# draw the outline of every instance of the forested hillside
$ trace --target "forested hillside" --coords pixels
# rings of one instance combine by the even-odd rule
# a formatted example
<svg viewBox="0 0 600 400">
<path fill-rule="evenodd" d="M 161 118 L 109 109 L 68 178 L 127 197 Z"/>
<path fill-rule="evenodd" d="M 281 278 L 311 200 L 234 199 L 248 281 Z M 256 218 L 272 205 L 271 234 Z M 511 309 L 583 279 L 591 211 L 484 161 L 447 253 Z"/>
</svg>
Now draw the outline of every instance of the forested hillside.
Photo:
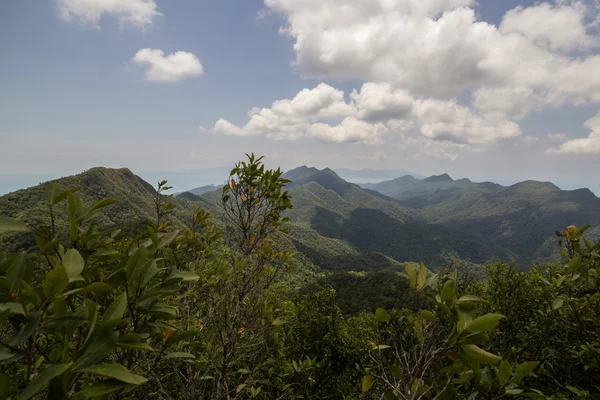
<svg viewBox="0 0 600 400">
<path fill-rule="evenodd" d="M 421 262 L 398 263 L 385 243 L 379 243 L 382 252 L 365 251 L 349 234 L 354 212 L 370 212 L 361 222 L 371 240 L 364 246 L 376 246 L 376 240 L 393 240 L 385 225 L 401 230 L 415 227 L 420 214 L 340 179 L 333 171 L 302 169 L 285 175 L 279 170 L 268 170 L 253 154 L 235 166 L 221 191 L 174 198 L 166 193 L 171 189 L 164 180 L 154 189 L 126 170 L 93 169 L 80 175 L 5 196 L 3 203 L 13 201 L 0 218 L 0 234 L 4 243 L 27 251 L 0 251 L 0 398 L 15 399 L 268 399 L 499 399 L 503 398 L 578 399 L 598 398 L 600 366 L 600 243 L 587 238 L 588 226 L 557 227 L 557 263 L 540 264 L 525 271 L 503 261 L 480 267 L 485 275 L 472 274 L 474 270 L 440 266 L 434 271 Z M 438 245 L 460 245 L 443 226 L 431 225 L 415 234 Z M 324 262 L 330 273 L 317 273 L 301 287 L 290 278 L 303 273 L 309 262 Z M 123 213 L 123 204 L 142 208 Z M 100 193 L 124 198 L 98 198 Z M 87 184 L 90 188 L 60 187 Z"/>
<path fill-rule="evenodd" d="M 594 227 L 589 233 L 594 237 L 600 237 L 600 200 L 589 189 L 563 190 L 548 182 L 527 181 L 506 187 L 489 182 L 474 183 L 467 179 L 454 180 L 446 174 L 420 180 L 407 176 L 393 180 L 363 186 L 393 198 L 402 206 L 420 210 L 424 219 L 431 223 L 439 223 L 466 232 L 493 243 L 514 253 L 520 265 L 527 265 L 536 261 L 544 261 L 555 253 L 554 241 L 552 233 L 557 225 L 561 226 L 590 224 Z"/>
</svg>

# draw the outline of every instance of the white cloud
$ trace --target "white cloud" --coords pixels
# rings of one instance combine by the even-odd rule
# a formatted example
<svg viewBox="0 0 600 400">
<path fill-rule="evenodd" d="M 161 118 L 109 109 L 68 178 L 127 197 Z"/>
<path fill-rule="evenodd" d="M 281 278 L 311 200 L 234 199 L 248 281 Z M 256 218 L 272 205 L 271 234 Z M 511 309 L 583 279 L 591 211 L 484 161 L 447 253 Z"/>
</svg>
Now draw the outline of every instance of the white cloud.
<svg viewBox="0 0 600 400">
<path fill-rule="evenodd" d="M 504 34 L 516 33 L 521 34 L 529 39 L 535 44 L 555 51 L 568 52 L 585 49 L 597 45 L 597 40 L 586 33 L 585 18 L 587 7 L 583 2 L 576 1 L 574 2 L 554 5 L 547 3 L 541 3 L 527 8 L 519 6 L 505 14 L 499 28 L 500 32 Z"/>
<path fill-rule="evenodd" d="M 473 1 L 457 1 L 329 0 L 264 0 L 268 9 L 283 16 L 287 22 L 281 30 L 295 39 L 296 67 L 305 75 L 311 77 L 358 80 L 385 83 L 407 90 L 416 95 L 450 99 L 469 89 L 476 89 L 474 103 L 485 112 L 500 112 L 509 117 L 522 118 L 532 111 L 548 106 L 559 107 L 566 103 L 600 102 L 600 74 L 594 73 L 600 66 L 594 55 L 579 54 L 598 44 L 598 37 L 591 34 L 585 22 L 597 14 L 596 7 L 576 1 L 543 2 L 527 8 L 519 7 L 508 12 L 499 27 L 477 19 Z M 509 104 L 503 95 L 508 93 L 517 95 L 518 104 Z"/>
<path fill-rule="evenodd" d="M 237 126 L 224 119 L 218 120 L 212 131 L 217 133 L 241 136 L 265 135 L 273 139 L 282 139 L 295 140 L 301 137 L 314 136 L 323 141 L 335 142 L 346 141 L 354 141 L 361 136 L 367 142 L 365 127 L 356 124 L 349 120 L 342 126 L 333 127 L 323 124 L 332 121 L 340 121 L 357 115 L 358 111 L 353 103 L 345 103 L 344 92 L 326 84 L 322 83 L 312 89 L 303 89 L 292 99 L 275 100 L 269 108 L 253 108 L 248 112 L 249 121 L 242 127 Z M 376 134 L 380 132 L 373 129 L 371 133 Z M 310 125 L 318 123 L 314 128 Z"/>
<path fill-rule="evenodd" d="M 589 154 L 587 155 L 596 154 L 600 154 L 600 113 L 585 122 L 584 126 L 592 132 L 585 138 L 579 138 L 566 141 L 557 147 L 548 149 L 547 152 L 551 154 Z"/>
<path fill-rule="evenodd" d="M 322 123 L 316 123 L 311 125 L 308 131 L 308 136 L 313 137 L 319 140 L 330 143 L 351 143 L 360 142 L 372 144 L 377 144 L 381 143 L 382 137 L 387 131 L 386 125 L 379 123 L 371 123 L 351 117 L 343 119 L 340 124 L 333 126 Z"/>
<path fill-rule="evenodd" d="M 249 121 L 241 127 L 223 119 L 216 122 L 212 132 L 240 136 L 265 135 L 274 139 L 286 139 L 293 140 L 303 137 L 312 137 L 325 142 L 336 143 L 350 142 L 381 143 L 388 132 L 400 133 L 417 126 L 423 135 L 430 140 L 452 142 L 457 144 L 481 146 L 491 144 L 498 140 L 517 137 L 522 133 L 517 124 L 505 119 L 500 114 L 483 114 L 474 112 L 467 107 L 457 104 L 455 100 L 417 99 L 405 91 L 394 89 L 388 84 L 365 83 L 359 91 L 353 90 L 349 97 L 350 101 L 346 102 L 342 91 L 323 83 L 312 89 L 303 89 L 294 98 L 274 101 L 270 108 L 252 108 L 249 113 Z"/>
<path fill-rule="evenodd" d="M 502 116 L 494 115 L 477 114 L 467 107 L 459 105 L 454 101 L 445 101 L 433 99 L 416 101 L 414 115 L 421 124 L 421 131 L 424 136 L 430 139 L 448 141 L 460 144 L 485 145 L 501 139 L 513 138 L 521 135 L 521 130 L 516 123 L 506 120 Z"/>
<path fill-rule="evenodd" d="M 154 0 L 55 0 L 60 18 L 68 22 L 76 22 L 84 26 L 88 26 L 99 28 L 99 22 L 105 16 L 111 16 L 117 19 L 121 26 L 130 25 L 140 28 L 144 28 L 152 25 L 155 18 L 162 15 L 158 10 L 158 6 Z"/>
<path fill-rule="evenodd" d="M 312 89 L 305 89 L 290 100 L 276 100 L 270 108 L 250 109 L 247 123 L 239 126 L 221 119 L 212 127 L 213 132 L 237 135 L 263 135 L 275 139 L 296 139 L 308 136 L 332 143 L 348 142 L 381 143 L 388 136 L 410 131 L 419 132 L 420 137 L 406 136 L 407 141 L 439 156 L 453 159 L 460 151 L 482 151 L 500 140 L 512 139 L 517 146 L 532 146 L 536 138 L 523 135 L 517 122 L 536 112 L 552 107 L 557 109 L 567 104 L 575 106 L 600 102 L 600 55 L 596 54 L 599 42 L 598 30 L 593 27 L 600 10 L 600 1 L 560 0 L 539 2 L 529 7 L 520 6 L 507 12 L 498 26 L 479 20 L 474 0 L 264 0 L 265 8 L 260 15 L 281 15 L 284 21 L 280 31 L 294 40 L 295 66 L 302 75 L 312 78 L 327 78 L 362 82 L 361 90 L 353 90 L 346 99 L 342 91 L 323 83 Z"/>
<path fill-rule="evenodd" d="M 172 54 L 165 56 L 162 50 L 156 49 L 145 48 L 139 50 L 131 61 L 139 65 L 148 65 L 145 76 L 147 81 L 176 82 L 188 78 L 201 76 L 204 72 L 202 64 L 194 54 L 183 51 L 178 51 Z"/>
<path fill-rule="evenodd" d="M 357 107 L 360 111 L 358 116 L 362 119 L 371 120 L 383 120 L 404 118 L 410 115 L 413 104 L 413 96 L 409 93 L 403 90 L 393 90 L 390 84 L 365 83 L 359 93 L 355 90 L 350 94 L 350 98 L 355 102 Z"/>
</svg>

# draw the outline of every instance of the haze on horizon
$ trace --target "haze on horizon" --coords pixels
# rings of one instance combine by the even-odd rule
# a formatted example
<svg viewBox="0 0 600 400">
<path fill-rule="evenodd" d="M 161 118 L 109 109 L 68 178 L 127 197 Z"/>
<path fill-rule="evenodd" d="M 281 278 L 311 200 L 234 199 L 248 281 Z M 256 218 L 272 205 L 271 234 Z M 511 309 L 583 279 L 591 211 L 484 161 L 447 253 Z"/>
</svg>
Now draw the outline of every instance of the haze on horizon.
<svg viewBox="0 0 600 400">
<path fill-rule="evenodd" d="M 337 168 L 403 169 L 424 175 L 447 173 L 453 177 L 506 184 L 529 179 L 550 181 L 565 189 L 587 187 L 600 195 L 600 61 L 600 0 L 515 1 L 473 0 L 261 0 L 208 2 L 151 0 L 26 0 L 0 3 L 0 193 L 98 166 L 127 167 L 142 177 L 228 167 L 249 151 L 265 155 L 268 165 L 289 169 L 302 165 Z"/>
</svg>

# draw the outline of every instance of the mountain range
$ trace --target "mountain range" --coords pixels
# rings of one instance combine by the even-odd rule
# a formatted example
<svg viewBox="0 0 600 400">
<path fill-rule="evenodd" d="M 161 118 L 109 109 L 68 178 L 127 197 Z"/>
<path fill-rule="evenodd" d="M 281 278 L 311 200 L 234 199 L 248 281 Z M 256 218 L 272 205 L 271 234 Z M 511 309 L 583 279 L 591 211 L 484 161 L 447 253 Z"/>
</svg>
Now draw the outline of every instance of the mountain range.
<svg viewBox="0 0 600 400">
<path fill-rule="evenodd" d="M 499 260 L 514 261 L 522 267 L 547 259 L 556 249 L 555 230 L 562 230 L 569 225 L 592 224 L 591 235 L 600 236 L 600 199 L 586 189 L 565 191 L 548 182 L 527 181 L 507 187 L 488 182 L 474 183 L 467 179 L 454 180 L 446 174 L 420 179 L 408 175 L 377 183 L 355 184 L 343 179 L 331 168 L 319 169 L 304 166 L 286 172 L 285 176 L 292 181 L 288 186 L 294 206 L 290 213 L 290 239 L 304 262 L 326 271 L 371 271 L 402 270 L 403 263 L 423 260 L 433 271 L 452 264 L 469 267 Z M 80 187 L 85 202 L 108 197 L 119 199 L 119 203 L 109 207 L 100 222 L 105 225 L 125 224 L 142 224 L 153 220 L 154 187 L 127 169 L 114 169 L 98 167 L 57 181 L 63 187 Z M 32 225 L 46 224 L 47 208 L 45 204 L 44 183 L 30 188 L 17 191 L 0 197 L 0 214 L 21 219 Z M 173 197 L 177 211 L 173 218 L 183 220 L 197 207 L 204 207 L 218 218 L 219 186 L 209 185 Z M 0 246 L 14 251 L 17 247 L 28 248 L 34 245 L 32 238 L 24 234 L 0 236 Z"/>
</svg>

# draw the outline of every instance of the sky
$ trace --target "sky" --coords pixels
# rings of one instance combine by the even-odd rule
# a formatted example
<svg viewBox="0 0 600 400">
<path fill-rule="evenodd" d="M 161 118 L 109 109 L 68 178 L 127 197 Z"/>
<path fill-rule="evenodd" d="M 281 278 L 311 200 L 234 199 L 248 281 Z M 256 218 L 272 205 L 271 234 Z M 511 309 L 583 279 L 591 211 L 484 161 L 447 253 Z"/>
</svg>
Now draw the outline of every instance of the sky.
<svg viewBox="0 0 600 400">
<path fill-rule="evenodd" d="M 216 176 L 250 152 L 265 156 L 267 166 L 288 169 L 303 165 L 338 168 L 403 169 L 425 175 L 449 173 L 452 177 L 509 184 L 528 179 L 551 181 L 566 189 L 586 187 L 600 194 L 600 1 L 424 0 L 9 0 L 0 2 L 0 194 L 97 166 L 127 167 L 144 178 L 173 177 L 182 190 L 226 179 Z"/>
</svg>

